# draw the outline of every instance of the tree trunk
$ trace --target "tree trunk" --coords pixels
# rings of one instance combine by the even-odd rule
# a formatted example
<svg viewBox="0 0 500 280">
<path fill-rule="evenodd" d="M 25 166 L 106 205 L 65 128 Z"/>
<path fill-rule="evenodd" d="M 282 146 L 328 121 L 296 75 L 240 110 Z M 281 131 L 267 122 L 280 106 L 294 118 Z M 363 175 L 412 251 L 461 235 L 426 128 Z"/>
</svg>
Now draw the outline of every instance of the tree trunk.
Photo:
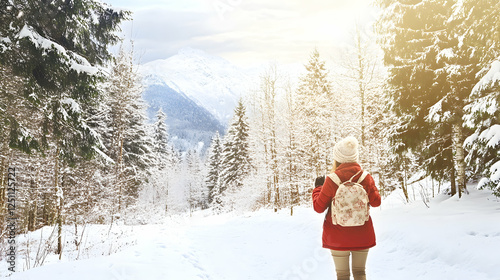
<svg viewBox="0 0 500 280">
<path fill-rule="evenodd" d="M 357 23 L 356 28 L 356 36 L 357 58 L 357 64 L 358 62 L 357 69 L 358 75 L 357 80 L 358 84 L 361 103 L 361 145 L 364 146 L 365 144 L 365 87 L 366 89 L 365 81 L 364 72 L 366 68 L 366 63 L 362 55 L 367 51 L 363 49 L 363 45 L 360 27 Z"/>
<path fill-rule="evenodd" d="M 5 158 L 2 153 L 0 156 L 2 156 L 1 160 L 0 171 L 0 217 L 4 217 L 5 213 L 5 209 L 6 185 L 7 185 L 6 181 L 7 175 L 5 172 L 7 170 L 5 162 Z M 0 224 L 2 226 L 2 230 L 5 228 L 2 220 Z"/>
<path fill-rule="evenodd" d="M 451 191 L 451 196 L 454 196 L 457 192 L 456 187 L 455 172 L 455 168 L 452 166 L 450 173 L 451 173 L 450 175 Z"/>
<path fill-rule="evenodd" d="M 452 140 L 454 151 L 453 155 L 454 167 L 457 172 L 457 176 L 456 180 L 459 197 L 462 195 L 462 191 L 466 191 L 466 186 L 465 163 L 465 152 L 463 146 L 463 129 L 461 124 L 453 124 L 453 135 Z"/>
<path fill-rule="evenodd" d="M 165 204 L 165 211 L 167 214 L 169 202 L 169 182 L 170 180 L 168 176 L 167 177 L 165 181 L 165 193 L 164 200 L 163 200 Z M 211 196 L 212 196 L 210 204 L 211 203 L 213 202 L 213 194 L 209 194 Z"/>
<path fill-rule="evenodd" d="M 277 210 L 281 208 L 280 201 L 280 192 L 279 187 L 276 183 L 274 188 L 275 190 L 275 212 L 277 212 Z"/>
<path fill-rule="evenodd" d="M 358 82 L 359 90 L 361 102 L 361 145 L 364 146 L 365 144 L 365 99 L 364 80 L 363 71 L 364 67 L 361 55 L 361 50 L 359 50 L 358 54 L 359 68 L 358 75 L 359 73 Z M 359 45 L 362 42 L 358 42 Z"/>
<path fill-rule="evenodd" d="M 405 179 L 403 179 L 401 180 L 402 188 L 406 201 L 409 202 L 409 200 L 408 191 L 405 183 Z"/>
<path fill-rule="evenodd" d="M 119 156 L 117 165 L 116 178 L 117 183 L 119 188 L 118 199 L 118 213 L 122 212 L 121 211 L 122 205 L 122 183 L 123 185 L 122 178 L 122 171 L 123 151 L 123 139 L 122 137 L 119 141 L 120 146 L 119 147 Z"/>
<path fill-rule="evenodd" d="M 59 148 L 56 148 L 56 151 L 54 159 L 55 160 L 54 175 L 54 184 L 57 200 L 56 198 L 57 204 L 56 208 L 57 210 L 57 215 L 58 235 L 57 254 L 59 255 L 59 259 L 61 259 L 62 247 L 62 203 L 63 205 L 62 196 L 62 190 L 59 185 L 59 179 L 58 181 L 59 173 Z"/>
<path fill-rule="evenodd" d="M 9 166 L 11 163 L 11 159 L 13 158 L 12 153 L 7 144 L 3 142 L 2 150 L 0 154 L 1 158 L 0 173 L 1 178 L 0 179 L 0 217 L 6 217 L 7 211 L 7 194 L 8 182 Z M 4 229 L 5 224 L 6 220 L 2 219 L 1 218 L 0 225 Z"/>
<path fill-rule="evenodd" d="M 402 189 L 405 196 L 406 201 L 409 202 L 409 198 L 406 182 L 406 164 L 404 164 L 403 178 L 401 179 Z"/>
<path fill-rule="evenodd" d="M 34 179 L 31 179 L 30 186 L 30 197 L 33 201 L 33 205 L 29 204 L 28 219 L 28 231 L 34 231 L 36 228 L 36 222 L 37 204 L 38 199 L 37 201 L 36 191 L 37 193 L 36 187 L 36 183 Z"/>
</svg>

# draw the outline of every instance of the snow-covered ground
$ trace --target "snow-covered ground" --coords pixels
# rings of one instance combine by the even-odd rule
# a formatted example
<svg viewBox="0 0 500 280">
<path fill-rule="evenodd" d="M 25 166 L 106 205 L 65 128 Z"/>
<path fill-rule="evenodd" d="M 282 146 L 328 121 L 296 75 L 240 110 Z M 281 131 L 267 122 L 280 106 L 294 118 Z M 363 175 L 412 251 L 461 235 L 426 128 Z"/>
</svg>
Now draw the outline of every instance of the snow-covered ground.
<svg viewBox="0 0 500 280">
<path fill-rule="evenodd" d="M 13 274 L 10 279 L 93 279 L 114 279 L 118 280 L 135 279 L 226 279 L 230 280 L 247 279 L 263 280 L 300 279 L 335 279 L 333 261 L 327 250 L 321 248 L 321 234 L 324 214 L 318 214 L 308 207 L 295 208 L 291 217 L 288 208 L 277 213 L 267 210 L 244 214 L 228 214 L 208 217 L 207 212 L 198 212 L 192 217 L 171 217 L 158 224 L 124 229 L 129 234 L 125 239 L 133 243 L 121 251 L 107 256 L 100 256 L 78 261 L 53 263 L 26 271 Z M 500 202 L 487 191 L 473 190 L 461 199 L 441 195 L 430 201 L 429 208 L 421 201 L 405 205 L 401 204 L 400 193 L 396 192 L 386 199 L 380 209 L 372 209 L 372 215 L 377 234 L 378 245 L 370 251 L 367 266 L 368 279 L 412 279 L 441 280 L 452 279 L 499 280 L 500 274 L 497 257 L 500 251 Z"/>
</svg>

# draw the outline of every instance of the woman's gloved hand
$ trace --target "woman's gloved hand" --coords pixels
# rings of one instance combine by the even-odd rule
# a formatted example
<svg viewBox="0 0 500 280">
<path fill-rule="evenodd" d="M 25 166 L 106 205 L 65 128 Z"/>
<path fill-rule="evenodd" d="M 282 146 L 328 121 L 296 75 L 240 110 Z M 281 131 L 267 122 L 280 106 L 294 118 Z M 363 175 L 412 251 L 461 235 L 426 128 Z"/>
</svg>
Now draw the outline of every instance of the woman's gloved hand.
<svg viewBox="0 0 500 280">
<path fill-rule="evenodd" d="M 321 177 L 317 177 L 315 180 L 315 187 L 322 186 L 324 184 L 325 180 L 325 176 L 319 176 Z"/>
</svg>

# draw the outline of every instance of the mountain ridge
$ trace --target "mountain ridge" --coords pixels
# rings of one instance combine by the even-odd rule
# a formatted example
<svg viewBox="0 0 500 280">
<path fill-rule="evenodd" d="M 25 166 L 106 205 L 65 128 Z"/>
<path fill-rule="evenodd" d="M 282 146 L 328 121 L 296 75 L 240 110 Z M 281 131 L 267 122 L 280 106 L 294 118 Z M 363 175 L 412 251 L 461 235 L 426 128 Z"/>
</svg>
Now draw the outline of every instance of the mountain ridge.
<svg viewBox="0 0 500 280">
<path fill-rule="evenodd" d="M 210 55 L 200 50 L 189 48 L 185 48 L 180 50 L 177 54 L 166 59 L 162 59 L 149 62 L 140 66 L 140 71 L 143 76 L 149 77 L 144 83 L 146 87 L 155 84 L 165 84 L 172 89 L 185 94 L 200 106 L 205 108 L 223 123 L 228 123 L 232 116 L 235 107 L 239 98 L 245 94 L 251 86 L 251 82 L 252 78 L 241 69 L 230 62 L 220 57 Z"/>
<path fill-rule="evenodd" d="M 180 50 L 178 54 L 166 59 L 155 60 L 139 66 L 139 71 L 143 77 L 142 83 L 145 89 L 143 97 L 149 105 L 148 116 L 152 121 L 159 107 L 167 114 L 167 122 L 172 141 L 177 148 L 184 151 L 202 142 L 206 148 L 210 144 L 211 138 L 217 131 L 223 135 L 232 116 L 238 100 L 250 86 L 250 77 L 237 67 L 221 57 L 209 55 L 204 51 L 189 48 Z"/>
</svg>

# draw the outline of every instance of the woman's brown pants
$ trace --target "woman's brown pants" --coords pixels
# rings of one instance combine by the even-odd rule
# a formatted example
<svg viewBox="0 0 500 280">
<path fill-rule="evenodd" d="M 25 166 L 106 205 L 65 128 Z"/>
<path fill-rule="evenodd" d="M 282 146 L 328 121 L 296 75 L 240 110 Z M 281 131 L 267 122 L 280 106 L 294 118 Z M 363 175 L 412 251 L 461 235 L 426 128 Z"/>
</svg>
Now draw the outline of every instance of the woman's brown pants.
<svg viewBox="0 0 500 280">
<path fill-rule="evenodd" d="M 335 265 L 337 276 L 337 280 L 350 280 L 350 263 L 349 260 L 352 253 L 352 272 L 355 280 L 366 280 L 365 267 L 368 253 L 368 249 L 364 250 L 354 251 L 343 251 L 331 250 Z"/>
</svg>

